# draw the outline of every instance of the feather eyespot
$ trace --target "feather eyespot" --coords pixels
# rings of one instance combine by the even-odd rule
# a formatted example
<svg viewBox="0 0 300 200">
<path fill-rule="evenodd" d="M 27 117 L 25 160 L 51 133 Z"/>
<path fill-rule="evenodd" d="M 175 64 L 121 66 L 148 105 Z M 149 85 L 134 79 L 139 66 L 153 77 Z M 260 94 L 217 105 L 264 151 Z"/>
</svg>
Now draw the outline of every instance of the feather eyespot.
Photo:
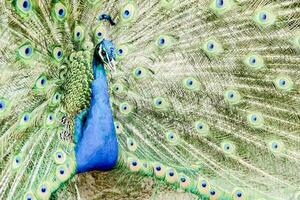
<svg viewBox="0 0 300 200">
<path fill-rule="evenodd" d="M 18 54 L 22 59 L 27 60 L 31 58 L 32 58 L 33 52 L 33 48 L 31 44 L 29 43 L 27 43 L 19 47 L 18 52 Z"/>
<path fill-rule="evenodd" d="M 217 40 L 213 38 L 210 38 L 206 40 L 202 45 L 202 49 L 207 56 L 212 57 L 216 57 L 220 55 L 224 52 L 224 50 L 221 43 Z"/>
<path fill-rule="evenodd" d="M 209 199 L 212 200 L 218 200 L 220 198 L 220 194 L 216 189 L 212 188 L 209 190 L 209 197 L 210 195 Z"/>
<path fill-rule="evenodd" d="M 123 84 L 119 83 L 115 83 L 113 86 L 113 92 L 116 94 L 123 94 L 124 92 L 124 88 Z"/>
<path fill-rule="evenodd" d="M 260 14 L 259 12 L 259 17 L 262 21 L 266 21 L 267 19 L 268 14 L 265 12 L 261 12 Z"/>
<path fill-rule="evenodd" d="M 208 42 L 207 44 L 207 48 L 210 52 L 211 51 L 214 49 L 215 45 L 213 42 Z"/>
<path fill-rule="evenodd" d="M 248 124 L 254 128 L 262 128 L 264 125 L 264 120 L 263 115 L 259 112 L 251 112 L 253 113 L 249 113 L 247 117 L 247 120 Z"/>
<path fill-rule="evenodd" d="M 125 10 L 123 14 L 124 18 L 128 18 L 130 15 L 130 11 L 129 10 Z"/>
<path fill-rule="evenodd" d="M 120 48 L 118 51 L 118 54 L 121 55 L 123 54 L 123 49 Z"/>
<path fill-rule="evenodd" d="M 122 45 L 118 45 L 114 50 L 116 55 L 116 59 L 119 60 L 123 59 L 128 55 L 129 51 L 129 46 L 124 44 Z"/>
<path fill-rule="evenodd" d="M 207 186 L 207 183 L 204 179 L 201 183 L 201 187 L 204 188 L 208 187 Z"/>
<path fill-rule="evenodd" d="M 46 87 L 47 83 L 47 79 L 46 76 L 42 75 L 36 80 L 35 87 L 37 90 L 42 90 Z"/>
<path fill-rule="evenodd" d="M 74 30 L 74 40 L 78 42 L 81 42 L 84 38 L 84 34 L 85 36 L 84 31 L 83 27 L 82 27 L 78 25 L 77 25 Z"/>
<path fill-rule="evenodd" d="M 245 199 L 245 195 L 243 191 L 240 189 L 235 189 L 232 193 L 233 199 L 236 200 L 244 200 Z"/>
<path fill-rule="evenodd" d="M 190 178 L 184 174 L 179 174 L 179 183 L 181 188 L 183 189 L 187 189 L 192 185 L 191 182 Z"/>
<path fill-rule="evenodd" d="M 52 54 L 53 54 L 54 59 L 58 62 L 62 61 L 64 54 L 62 48 L 59 47 L 55 47 L 53 50 Z"/>
<path fill-rule="evenodd" d="M 166 34 L 159 35 L 156 40 L 156 45 L 159 49 L 163 50 L 164 49 L 170 48 L 174 43 L 175 39 L 170 35 L 169 36 L 166 32 Z"/>
<path fill-rule="evenodd" d="M 66 154 L 63 150 L 59 149 L 53 154 L 54 162 L 57 164 L 61 164 L 65 163 L 66 159 Z"/>
<path fill-rule="evenodd" d="M 13 169 L 16 169 L 20 167 L 22 163 L 22 159 L 21 155 L 16 155 L 13 160 Z"/>
<path fill-rule="evenodd" d="M 259 54 L 253 53 L 249 53 L 251 54 L 248 54 L 245 58 L 243 62 L 251 69 L 256 70 L 258 70 L 264 67 L 265 66 L 263 58 Z"/>
<path fill-rule="evenodd" d="M 138 67 L 134 69 L 133 68 L 133 72 L 132 73 L 135 79 L 140 80 L 147 77 L 148 73 L 147 75 L 148 70 L 143 67 Z"/>
<path fill-rule="evenodd" d="M 186 90 L 193 92 L 201 90 L 200 89 L 200 84 L 195 78 L 191 77 L 188 77 L 182 80 L 182 84 Z"/>
<path fill-rule="evenodd" d="M 121 19 L 124 22 L 128 22 L 132 20 L 134 18 L 136 10 L 135 5 L 131 3 L 126 4 L 123 8 L 122 8 L 120 13 Z"/>
<path fill-rule="evenodd" d="M 157 97 L 153 99 L 153 105 L 156 109 L 160 111 L 164 111 L 168 110 L 169 106 L 169 104 L 165 98 L 161 97 Z"/>
<path fill-rule="evenodd" d="M 28 193 L 24 195 L 24 199 L 27 200 L 36 200 L 36 199 L 33 193 L 32 192 L 28 192 Z"/>
<path fill-rule="evenodd" d="M 28 115 L 24 115 L 23 117 L 23 121 L 27 122 L 29 120 L 29 116 Z"/>
<path fill-rule="evenodd" d="M 136 172 L 140 170 L 141 169 L 141 165 L 140 161 L 136 158 L 128 158 L 128 163 L 130 171 Z"/>
<path fill-rule="evenodd" d="M 71 175 L 70 170 L 71 169 L 68 169 L 66 165 L 61 165 L 57 167 L 56 172 L 56 177 L 62 182 L 66 181 L 70 176 Z"/>
<path fill-rule="evenodd" d="M 115 124 L 115 129 L 117 134 L 121 134 L 122 132 L 123 127 L 122 126 L 119 122 L 115 121 L 114 126 Z"/>
<path fill-rule="evenodd" d="M 102 41 L 106 34 L 106 28 L 101 24 L 100 24 L 95 27 L 93 35 L 94 35 L 94 40 L 95 38 L 96 42 L 98 42 Z"/>
<path fill-rule="evenodd" d="M 124 102 L 120 104 L 119 109 L 122 114 L 126 115 L 130 114 L 132 110 L 132 106 L 128 103 L 126 102 Z"/>
<path fill-rule="evenodd" d="M 4 110 L 6 108 L 6 104 L 5 104 L 4 100 L 0 100 L 0 112 Z"/>
<path fill-rule="evenodd" d="M 28 127 L 30 123 L 31 119 L 31 117 L 30 113 L 23 113 L 20 118 L 19 123 L 19 128 L 23 129 Z"/>
<path fill-rule="evenodd" d="M 216 0 L 216 6 L 220 8 L 224 6 L 224 0 Z"/>
<path fill-rule="evenodd" d="M 276 15 L 270 9 L 266 8 L 263 8 L 256 11 L 254 16 L 254 20 L 257 24 L 258 25 L 262 28 L 267 28 L 275 24 L 275 23 L 277 19 Z"/>
<path fill-rule="evenodd" d="M 166 171 L 166 178 L 167 182 L 172 183 L 173 183 L 177 182 L 178 178 L 178 175 L 175 169 L 171 168 L 168 168 Z"/>
<path fill-rule="evenodd" d="M 16 7 L 17 11 L 21 12 L 19 13 L 23 15 L 28 15 L 32 9 L 32 5 L 31 0 L 17 0 L 15 1 L 14 2 L 14 3 Z"/>
<path fill-rule="evenodd" d="M 228 141 L 225 141 L 221 143 L 222 151 L 223 149 L 224 154 L 229 155 L 231 155 L 235 153 L 235 148 L 236 148 L 234 144 L 232 142 Z"/>
<path fill-rule="evenodd" d="M 160 45 L 164 45 L 165 43 L 165 39 L 163 37 L 159 39 L 159 43 Z"/>
<path fill-rule="evenodd" d="M 36 193 L 38 197 L 38 198 L 43 199 L 49 199 L 51 194 L 51 193 L 50 189 L 49 184 L 48 182 L 45 182 L 41 184 L 38 188 Z"/>
<path fill-rule="evenodd" d="M 132 138 L 128 138 L 127 141 L 127 146 L 128 150 L 133 152 L 136 151 L 136 150 L 138 146 L 136 141 Z"/>
<path fill-rule="evenodd" d="M 212 4 L 211 2 L 210 7 L 214 13 L 220 17 L 227 12 L 233 8 L 235 4 L 235 1 L 233 0 L 212 0 Z"/>
<path fill-rule="evenodd" d="M 194 125 L 196 132 L 200 134 L 200 136 L 207 136 L 209 133 L 210 129 L 208 125 L 203 121 L 200 120 L 196 122 L 195 121 Z"/>
<path fill-rule="evenodd" d="M 62 21 L 66 18 L 67 14 L 67 10 L 65 6 L 66 5 L 64 5 L 61 3 L 56 3 L 54 7 L 54 10 L 55 16 L 58 21 Z"/>
<path fill-rule="evenodd" d="M 160 163 L 154 163 L 153 165 L 154 173 L 157 177 L 161 178 L 165 176 L 166 172 L 166 170 L 164 166 L 165 165 L 163 165 Z"/>
<path fill-rule="evenodd" d="M 294 83 L 290 77 L 285 75 L 279 75 L 274 81 L 274 82 L 276 89 L 283 91 L 289 92 L 290 91 L 294 88 Z"/>
<path fill-rule="evenodd" d="M 209 194 L 210 185 L 208 180 L 205 179 L 200 177 L 197 182 L 197 188 L 200 192 L 205 194 Z"/>
<path fill-rule="evenodd" d="M 284 143 L 282 141 L 278 140 L 272 140 L 268 142 L 269 149 L 274 153 L 280 153 L 284 151 Z"/>
<path fill-rule="evenodd" d="M 172 131 L 168 131 L 166 134 L 166 138 L 169 143 L 173 145 L 176 145 L 178 143 L 179 139 L 177 134 Z"/>
<path fill-rule="evenodd" d="M 230 90 L 226 90 L 224 93 L 224 99 L 228 104 L 233 105 L 239 104 L 241 100 L 241 96 L 239 92 L 238 91 L 233 89 L 228 89 Z"/>
</svg>

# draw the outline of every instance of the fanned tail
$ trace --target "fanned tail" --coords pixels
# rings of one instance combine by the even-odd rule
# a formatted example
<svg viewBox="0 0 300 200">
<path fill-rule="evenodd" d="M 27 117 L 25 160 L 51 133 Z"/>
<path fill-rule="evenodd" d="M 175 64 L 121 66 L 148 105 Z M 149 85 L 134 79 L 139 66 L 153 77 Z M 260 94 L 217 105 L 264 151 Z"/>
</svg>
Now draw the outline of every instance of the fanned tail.
<svg viewBox="0 0 300 200">
<path fill-rule="evenodd" d="M 166 182 L 199 195 L 204 198 L 217 199 L 231 198 L 236 199 L 281 199 L 296 198 L 300 179 L 298 175 L 300 158 L 299 145 L 299 93 L 298 88 L 299 42 L 299 4 L 294 1 L 276 2 L 264 1 L 163 1 L 151 2 L 130 1 L 120 4 L 117 25 L 112 31 L 113 40 L 117 45 L 117 72 L 112 74 L 111 84 L 116 123 L 116 128 L 126 161 L 131 171 L 138 171 L 144 174 L 153 175 Z"/>
</svg>

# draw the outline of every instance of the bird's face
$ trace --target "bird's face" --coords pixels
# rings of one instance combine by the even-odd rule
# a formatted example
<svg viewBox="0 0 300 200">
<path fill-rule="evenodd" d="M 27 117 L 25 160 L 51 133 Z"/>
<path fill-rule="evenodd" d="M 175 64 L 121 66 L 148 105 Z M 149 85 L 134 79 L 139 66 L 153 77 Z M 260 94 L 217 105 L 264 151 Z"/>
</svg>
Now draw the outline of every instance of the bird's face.
<svg viewBox="0 0 300 200">
<path fill-rule="evenodd" d="M 114 45 L 111 40 L 107 40 L 103 39 L 99 44 L 97 48 L 97 52 L 96 52 L 99 57 L 101 61 L 109 66 L 110 70 L 114 70 L 114 63 L 113 63 L 115 59 L 115 49 Z"/>
</svg>

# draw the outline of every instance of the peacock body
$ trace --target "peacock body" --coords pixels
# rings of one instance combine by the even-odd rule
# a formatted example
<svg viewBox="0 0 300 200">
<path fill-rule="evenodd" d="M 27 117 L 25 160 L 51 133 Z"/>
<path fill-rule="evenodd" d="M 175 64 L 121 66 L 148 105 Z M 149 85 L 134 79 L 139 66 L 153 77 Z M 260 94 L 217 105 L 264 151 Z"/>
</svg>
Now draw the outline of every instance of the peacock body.
<svg viewBox="0 0 300 200">
<path fill-rule="evenodd" d="M 190 0 L 186 1 L 172 0 L 143 1 L 139 0 L 104 1 L 96 0 L 0 0 L 0 6 L 0 153 L 0 199 L 47 199 L 68 180 L 76 174 L 93 170 L 109 170 L 117 167 L 125 177 L 136 173 L 142 176 L 152 176 L 169 186 L 193 193 L 201 199 L 220 200 L 300 200 L 300 109 L 299 105 L 300 25 L 300 0 Z"/>
</svg>

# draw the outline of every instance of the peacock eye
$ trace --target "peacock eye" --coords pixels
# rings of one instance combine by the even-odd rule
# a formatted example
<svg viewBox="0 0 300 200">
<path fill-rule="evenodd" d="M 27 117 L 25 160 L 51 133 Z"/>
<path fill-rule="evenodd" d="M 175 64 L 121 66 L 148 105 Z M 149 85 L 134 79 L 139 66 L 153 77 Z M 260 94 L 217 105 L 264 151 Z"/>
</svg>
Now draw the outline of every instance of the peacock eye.
<svg viewBox="0 0 300 200">
<path fill-rule="evenodd" d="M 265 12 L 261 12 L 259 15 L 259 16 L 262 21 L 266 21 L 267 19 L 267 13 Z"/>
<path fill-rule="evenodd" d="M 200 120 L 196 122 L 195 122 L 194 126 L 197 133 L 201 136 L 207 136 L 209 133 L 210 129 L 208 125 L 204 122 Z"/>
<path fill-rule="evenodd" d="M 207 186 L 207 182 L 204 180 L 201 182 L 201 186 L 204 188 Z"/>
<path fill-rule="evenodd" d="M 182 83 L 185 89 L 187 89 L 189 91 L 196 91 L 200 90 L 200 84 L 195 78 L 191 77 L 186 77 L 188 78 L 183 79 Z"/>
<path fill-rule="evenodd" d="M 2 100 L 0 100 L 0 111 L 5 109 L 5 102 Z"/>
<path fill-rule="evenodd" d="M 43 193 L 47 192 L 47 188 L 45 187 L 41 187 L 41 192 Z"/>
<path fill-rule="evenodd" d="M 38 78 L 35 85 L 36 89 L 44 89 L 46 87 L 47 83 L 47 78 L 43 75 L 39 78 Z"/>
<path fill-rule="evenodd" d="M 23 121 L 25 122 L 29 121 L 30 118 L 28 114 L 25 114 L 23 117 Z"/>
<path fill-rule="evenodd" d="M 224 0 L 216 0 L 216 6 L 220 8 L 224 6 Z"/>
<path fill-rule="evenodd" d="M 127 138 L 127 146 L 129 151 L 134 152 L 137 148 L 138 146 L 136 141 L 132 138 Z"/>
<path fill-rule="evenodd" d="M 217 40 L 213 38 L 211 38 L 207 40 L 202 44 L 202 49 L 204 52 L 206 54 L 211 57 L 215 57 L 221 55 L 224 51 L 224 50 L 221 43 Z"/>
<path fill-rule="evenodd" d="M 120 48 L 118 51 L 118 54 L 121 55 L 123 54 L 123 49 Z"/>
<path fill-rule="evenodd" d="M 293 88 L 294 84 L 292 80 L 289 76 L 281 75 L 279 75 L 274 81 L 275 86 L 278 90 L 285 91 L 291 91 Z"/>
<path fill-rule="evenodd" d="M 272 144 L 272 148 L 275 149 L 279 148 L 278 147 L 278 143 L 277 142 L 273 142 Z"/>
<path fill-rule="evenodd" d="M 124 22 L 127 22 L 133 19 L 136 11 L 135 5 L 131 3 L 129 3 L 123 7 L 120 13 L 121 20 Z"/>
<path fill-rule="evenodd" d="M 270 9 L 266 8 L 262 8 L 255 13 L 254 20 L 257 24 L 258 25 L 262 28 L 266 28 L 271 26 L 275 24 L 277 19 L 276 19 L 277 17 Z"/>
<path fill-rule="evenodd" d="M 281 86 L 285 86 L 286 84 L 286 80 L 285 79 L 281 79 L 280 78 L 279 83 Z"/>
<path fill-rule="evenodd" d="M 221 145 L 223 152 L 228 155 L 236 153 L 235 152 L 235 145 L 232 143 L 228 141 L 224 141 L 226 142 L 222 142 Z"/>
<path fill-rule="evenodd" d="M 101 55 L 105 57 L 106 56 L 106 52 L 102 50 L 101 53 Z"/>
<path fill-rule="evenodd" d="M 121 102 L 119 109 L 120 107 L 120 112 L 125 115 L 127 115 L 131 113 L 132 109 L 131 105 L 129 103 L 125 102 L 123 102 L 122 104 Z"/>
<path fill-rule="evenodd" d="M 64 54 L 62 48 L 59 47 L 55 47 L 53 50 L 52 54 L 53 54 L 54 59 L 58 62 L 60 62 L 63 58 Z"/>
<path fill-rule="evenodd" d="M 82 41 L 84 38 L 84 28 L 78 25 L 78 26 L 75 27 L 74 32 L 74 40 L 78 42 Z"/>
<path fill-rule="evenodd" d="M 128 162 L 130 170 L 134 172 L 136 172 L 140 170 L 141 168 L 141 164 L 139 160 L 134 158 L 128 158 Z"/>
<path fill-rule="evenodd" d="M 54 11 L 56 19 L 60 21 L 63 21 L 66 17 L 67 13 L 65 5 L 64 5 L 61 3 L 56 3 L 54 7 Z"/>
<path fill-rule="evenodd" d="M 214 196 L 215 194 L 216 196 L 216 191 L 212 189 L 210 191 L 210 195 Z"/>
<path fill-rule="evenodd" d="M 54 153 L 53 157 L 56 164 L 63 164 L 66 160 L 66 154 L 63 150 L 59 149 Z"/>
<path fill-rule="evenodd" d="M 153 106 L 158 110 L 162 110 L 160 111 L 167 110 L 168 110 L 169 104 L 166 99 L 165 99 L 161 97 L 157 97 L 153 99 Z"/>
<path fill-rule="evenodd" d="M 56 169 L 56 176 L 58 179 L 59 180 L 63 182 L 67 180 L 70 177 L 71 173 L 70 175 L 70 170 L 68 169 L 71 169 L 67 167 L 70 165 L 65 164 L 63 165 L 59 165 Z"/>
<path fill-rule="evenodd" d="M 130 11 L 129 10 L 125 10 L 123 14 L 124 18 L 128 18 L 130 15 Z"/>
<path fill-rule="evenodd" d="M 255 63 L 256 65 L 256 58 L 254 57 L 250 57 L 250 64 L 254 65 Z"/>
<path fill-rule="evenodd" d="M 243 195 L 241 191 L 236 191 L 236 197 L 241 198 Z"/>
<path fill-rule="evenodd" d="M 262 128 L 264 124 L 264 119 L 262 114 L 257 112 L 253 112 L 255 113 L 250 113 L 247 118 L 248 118 L 248 121 L 249 125 L 255 128 Z"/>
<path fill-rule="evenodd" d="M 269 149 L 274 153 L 281 153 L 284 149 L 284 143 L 282 141 L 278 140 L 272 140 L 274 141 L 270 141 L 268 145 Z"/>
<path fill-rule="evenodd" d="M 32 45 L 28 43 L 29 44 L 22 45 L 24 46 L 19 47 L 18 51 L 18 55 L 22 58 L 26 60 L 26 59 L 30 59 L 32 57 L 33 53 L 33 49 Z"/>
<path fill-rule="evenodd" d="M 165 43 L 165 39 L 164 38 L 160 38 L 159 40 L 159 44 L 162 45 L 166 44 Z"/>
<path fill-rule="evenodd" d="M 18 0 L 14 1 L 15 3 L 15 5 L 18 11 L 19 11 L 23 14 L 29 14 L 29 13 L 32 9 L 31 1 L 29 0 Z"/>
<path fill-rule="evenodd" d="M 215 45 L 214 44 L 213 42 L 208 42 L 207 45 L 208 50 L 213 50 Z"/>
</svg>

